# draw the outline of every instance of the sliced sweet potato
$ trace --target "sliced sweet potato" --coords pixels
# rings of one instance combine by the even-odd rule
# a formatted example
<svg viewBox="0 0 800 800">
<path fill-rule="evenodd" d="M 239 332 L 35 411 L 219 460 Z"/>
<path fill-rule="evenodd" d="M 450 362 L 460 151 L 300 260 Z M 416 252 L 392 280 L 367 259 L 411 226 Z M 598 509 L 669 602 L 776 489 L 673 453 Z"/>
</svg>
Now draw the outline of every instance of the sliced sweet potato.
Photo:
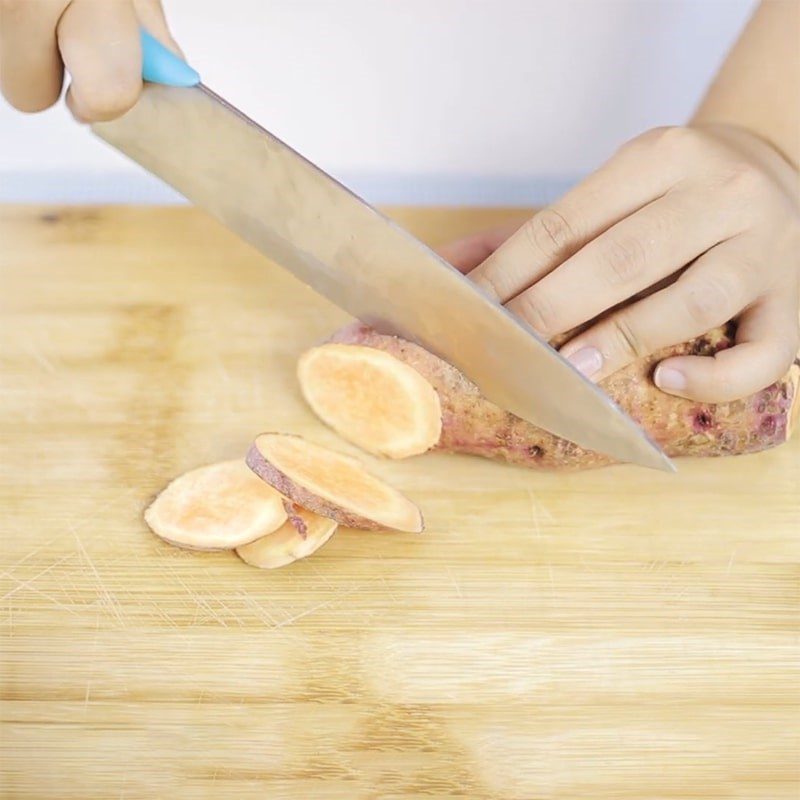
<svg viewBox="0 0 800 800">
<path fill-rule="evenodd" d="M 257 437 L 247 456 L 247 463 L 256 474 L 283 495 L 298 505 L 346 526 L 370 530 L 387 529 L 422 532 L 424 525 L 420 510 L 397 490 L 367 472 L 357 460 L 292 435 L 265 433 Z"/>
<path fill-rule="evenodd" d="M 194 550 L 228 550 L 252 542 L 280 528 L 288 519 L 281 495 L 271 487 L 258 479 L 242 460 L 231 460 L 204 466 L 186 473 L 171 482 L 157 497 L 145 512 L 145 521 L 156 535 L 173 545 Z"/>
<path fill-rule="evenodd" d="M 236 552 L 245 563 L 259 568 L 270 569 L 285 566 L 295 561 L 309 556 L 325 544 L 332 536 L 338 526 L 335 521 L 294 505 L 292 512 L 293 518 L 285 522 L 278 530 L 250 543 L 237 548 Z M 302 521 L 302 531 L 296 521 Z"/>
<path fill-rule="evenodd" d="M 438 443 L 442 430 L 442 408 L 436 389 L 417 370 L 388 353 L 371 347 L 339 344 L 331 344 L 309 350 L 298 361 L 298 377 L 304 396 L 315 413 L 329 426 L 361 448 L 391 458 L 402 458 L 424 453 Z"/>
<path fill-rule="evenodd" d="M 347 383 L 322 380 L 338 398 L 328 397 L 321 418 L 347 440 L 374 454 L 386 453 L 380 419 L 369 422 L 376 438 L 369 440 L 347 410 L 352 392 L 359 393 L 359 361 L 369 349 L 378 350 L 405 366 L 413 368 L 437 392 L 441 406 L 441 433 L 433 449 L 500 459 L 528 468 L 548 470 L 579 470 L 612 463 L 608 456 L 587 450 L 543 430 L 501 408 L 483 397 L 478 388 L 454 367 L 419 346 L 396 337 L 384 335 L 358 322 L 347 326 L 333 336 L 330 343 L 315 348 L 316 354 L 299 373 L 301 385 L 317 380 L 313 374 L 318 365 L 325 364 L 325 351 L 330 348 L 339 356 L 342 347 L 352 347 Z M 715 404 L 702 403 L 663 393 L 654 386 L 651 373 L 660 359 L 683 354 L 710 356 L 735 344 L 736 326 L 730 322 L 686 344 L 672 346 L 631 364 L 605 379 L 600 386 L 650 434 L 669 456 L 711 457 L 753 453 L 780 445 L 789 439 L 800 415 L 800 356 L 781 379 L 747 398 Z M 387 408 L 392 417 L 393 393 L 380 400 L 374 399 L 374 409 Z M 363 370 L 372 375 L 373 360 Z M 372 382 L 373 390 L 381 391 L 381 384 Z M 415 437 L 413 431 L 406 432 L 410 441 Z"/>
</svg>

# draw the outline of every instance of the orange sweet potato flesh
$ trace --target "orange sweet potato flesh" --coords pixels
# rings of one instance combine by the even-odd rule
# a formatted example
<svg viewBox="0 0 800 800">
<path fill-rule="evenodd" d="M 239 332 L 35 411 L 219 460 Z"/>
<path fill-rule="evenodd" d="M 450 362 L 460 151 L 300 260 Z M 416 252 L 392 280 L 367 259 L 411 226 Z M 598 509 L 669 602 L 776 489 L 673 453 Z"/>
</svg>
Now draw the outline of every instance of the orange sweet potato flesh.
<svg viewBox="0 0 800 800">
<path fill-rule="evenodd" d="M 706 457 L 753 453 L 779 445 L 788 439 L 798 415 L 798 384 L 800 380 L 800 361 L 796 362 L 782 379 L 750 397 L 726 403 L 705 404 L 662 393 L 652 382 L 652 370 L 662 358 L 675 354 L 710 355 L 733 344 L 736 327 L 731 322 L 687 344 L 669 348 L 632 364 L 604 380 L 600 385 L 620 406 L 628 412 L 671 457 L 689 456 Z M 536 427 L 486 400 L 474 384 L 452 366 L 420 347 L 398 338 L 380 334 L 358 322 L 335 333 L 330 342 L 366 346 L 384 351 L 417 370 L 434 388 L 440 397 L 442 419 L 441 434 L 434 449 L 500 459 L 523 467 L 556 470 L 575 470 L 595 467 L 611 463 L 608 457 L 585 449 Z"/>
<path fill-rule="evenodd" d="M 175 479 L 158 495 L 145 512 L 145 521 L 156 535 L 175 546 L 197 550 L 226 550 L 241 546 L 273 532 L 287 521 L 287 513 L 281 495 L 258 479 L 242 460 L 232 460 L 206 465 L 187 472 Z"/>
<path fill-rule="evenodd" d="M 370 530 L 390 529 L 421 533 L 425 526 L 422 514 L 415 505 L 397 490 L 367 472 L 357 460 L 294 435 L 274 433 L 263 433 L 256 438 L 246 457 L 246 463 L 256 475 L 290 501 L 288 505 L 289 520 L 294 522 L 294 504 L 348 527 Z"/>
<path fill-rule="evenodd" d="M 279 529 L 252 542 L 236 548 L 236 553 L 246 563 L 262 569 L 272 569 L 282 567 L 312 555 L 329 540 L 337 529 L 337 522 L 290 504 L 289 518 Z"/>
</svg>

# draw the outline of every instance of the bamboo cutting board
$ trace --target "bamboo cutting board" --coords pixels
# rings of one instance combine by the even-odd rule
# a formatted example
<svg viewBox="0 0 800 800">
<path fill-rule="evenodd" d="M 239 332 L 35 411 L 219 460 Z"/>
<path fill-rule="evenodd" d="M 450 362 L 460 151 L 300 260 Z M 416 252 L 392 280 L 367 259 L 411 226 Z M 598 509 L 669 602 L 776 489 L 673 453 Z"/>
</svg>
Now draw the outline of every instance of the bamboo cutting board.
<svg viewBox="0 0 800 800">
<path fill-rule="evenodd" d="M 254 435 L 264 429 L 298 432 L 348 451 L 304 407 L 292 372 L 298 354 L 346 321 L 343 315 L 194 209 L 4 207 L 0 211 L 0 682 L 2 697 L 0 792 L 4 798 L 110 799 L 115 798 L 490 798 L 494 800 L 724 798 L 795 799 L 800 789 L 800 437 L 774 452 L 736 459 L 682 463 L 676 477 L 625 466 L 574 475 L 537 474 L 464 457 L 433 455 L 398 463 L 364 460 L 421 504 L 429 525 L 424 535 L 341 532 L 312 559 L 269 573 L 246 567 L 232 554 L 193 554 L 170 548 L 149 534 L 142 522 L 143 506 L 171 477 L 198 464 L 241 455 Z M 433 243 L 522 212 L 394 210 L 396 218 Z"/>
</svg>

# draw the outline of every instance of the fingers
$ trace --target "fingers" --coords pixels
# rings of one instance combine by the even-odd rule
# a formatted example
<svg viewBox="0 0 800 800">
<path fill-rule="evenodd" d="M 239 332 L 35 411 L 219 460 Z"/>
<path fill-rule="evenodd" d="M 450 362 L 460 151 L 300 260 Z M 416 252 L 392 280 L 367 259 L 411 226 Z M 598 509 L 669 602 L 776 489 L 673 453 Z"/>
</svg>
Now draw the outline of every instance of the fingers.
<svg viewBox="0 0 800 800">
<path fill-rule="evenodd" d="M 68 0 L 16 0 L 0 0 L 0 90 L 11 105 L 24 112 L 35 112 L 43 110 L 54 104 L 60 96 L 63 80 L 63 67 L 56 40 L 56 24 Z"/>
<path fill-rule="evenodd" d="M 73 0 L 62 16 L 58 26 L 58 38 L 64 63 L 73 80 L 67 96 L 67 105 L 78 120 L 88 122 L 107 120 L 120 116 L 134 105 L 142 89 L 141 66 L 142 60 L 139 33 L 139 22 L 130 0 Z"/>
<path fill-rule="evenodd" d="M 548 339 L 591 320 L 684 267 L 710 248 L 738 232 L 737 215 L 722 208 L 708 193 L 674 190 L 618 223 L 595 239 L 537 283 L 508 302 L 507 307 Z"/>
<path fill-rule="evenodd" d="M 590 241 L 617 223 L 662 195 L 680 178 L 680 161 L 670 154 L 673 148 L 662 148 L 664 158 L 654 158 L 650 139 L 660 135 L 666 138 L 666 133 L 656 131 L 625 145 L 611 160 L 554 204 L 540 211 L 470 274 L 486 292 L 504 304 L 550 272 Z"/>
<path fill-rule="evenodd" d="M 760 272 L 744 263 L 738 241 L 717 246 L 700 258 L 678 280 L 650 296 L 617 310 L 564 345 L 559 351 L 592 380 L 601 380 L 621 368 L 662 348 L 687 341 L 731 320 L 757 296 L 760 290 Z"/>
<path fill-rule="evenodd" d="M 141 54 L 139 40 L 140 24 L 180 56 L 181 52 L 171 36 L 159 0 L 4 0 L 0 0 L 0 90 L 13 106 L 24 111 L 40 111 L 52 105 L 60 96 L 65 65 L 73 78 L 66 103 L 80 121 L 106 120 L 121 115 L 135 103 L 141 90 Z"/>
<path fill-rule="evenodd" d="M 172 36 L 167 23 L 162 4 L 159 0 L 133 0 L 134 8 L 143 27 L 163 44 L 183 59 L 184 54 Z"/>
<path fill-rule="evenodd" d="M 510 223 L 471 235 L 436 248 L 439 255 L 462 272 L 466 273 L 473 269 L 490 255 L 520 227 L 520 223 Z"/>
<path fill-rule="evenodd" d="M 799 340 L 796 287 L 793 296 L 791 291 L 773 295 L 749 309 L 741 317 L 734 347 L 721 351 L 712 357 L 685 356 L 666 359 L 659 364 L 654 374 L 654 380 L 657 386 L 666 392 L 702 402 L 716 403 L 730 401 L 756 393 L 783 376 L 797 356 Z"/>
</svg>

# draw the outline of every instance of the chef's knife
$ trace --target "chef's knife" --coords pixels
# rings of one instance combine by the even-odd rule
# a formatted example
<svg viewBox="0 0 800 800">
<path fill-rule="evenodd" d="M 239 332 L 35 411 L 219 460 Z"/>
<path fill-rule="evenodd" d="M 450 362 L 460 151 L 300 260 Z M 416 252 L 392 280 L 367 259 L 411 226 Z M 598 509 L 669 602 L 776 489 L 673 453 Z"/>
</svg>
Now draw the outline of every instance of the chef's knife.
<svg viewBox="0 0 800 800">
<path fill-rule="evenodd" d="M 119 119 L 93 125 L 96 134 L 170 185 L 325 297 L 367 324 L 415 341 L 457 367 L 476 383 L 487 398 L 540 427 L 585 447 L 620 460 L 666 470 L 673 469 L 671 462 L 632 419 L 525 324 L 489 298 L 469 280 L 416 239 L 200 83 L 198 74 L 143 32 L 143 76 L 149 81 L 135 107 Z"/>
</svg>

